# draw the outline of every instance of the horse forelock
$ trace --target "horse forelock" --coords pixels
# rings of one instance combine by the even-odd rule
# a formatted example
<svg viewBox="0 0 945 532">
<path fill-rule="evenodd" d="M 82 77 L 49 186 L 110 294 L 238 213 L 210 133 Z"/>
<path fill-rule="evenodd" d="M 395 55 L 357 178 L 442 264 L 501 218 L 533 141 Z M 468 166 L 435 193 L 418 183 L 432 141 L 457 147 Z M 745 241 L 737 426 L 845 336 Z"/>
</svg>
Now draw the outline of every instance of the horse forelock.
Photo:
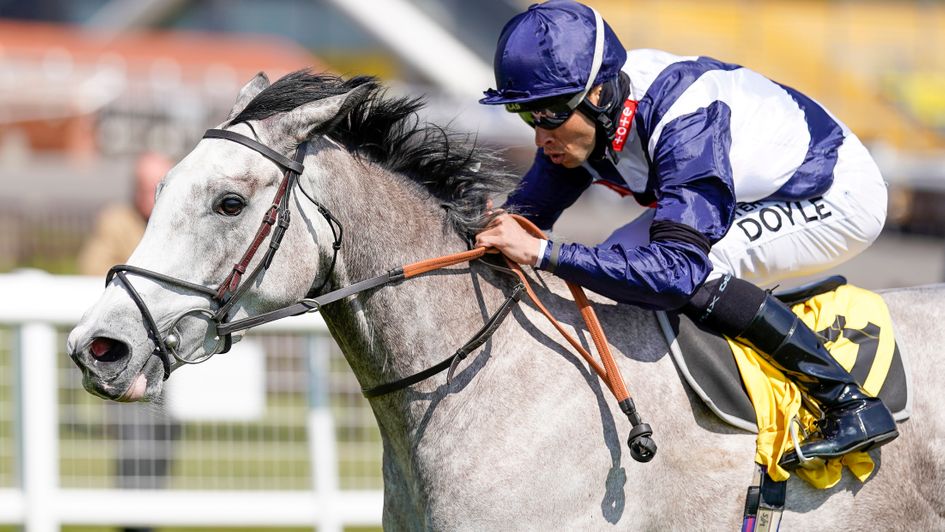
<svg viewBox="0 0 945 532">
<path fill-rule="evenodd" d="M 518 177 L 507 170 L 496 152 L 478 145 L 474 135 L 458 132 L 446 127 L 422 121 L 417 113 L 426 105 L 422 97 L 391 97 L 374 77 L 362 76 L 346 79 L 329 74 L 300 70 L 287 75 L 260 92 L 230 123 L 234 124 L 268 118 L 276 114 L 288 112 L 306 103 L 346 93 L 358 87 L 369 85 L 368 93 L 341 118 L 330 131 L 319 131 L 344 145 L 353 155 L 376 163 L 423 186 L 442 207 L 450 225 L 461 235 L 470 235 L 481 229 L 489 219 L 484 215 L 486 199 L 509 194 L 518 183 Z"/>
</svg>

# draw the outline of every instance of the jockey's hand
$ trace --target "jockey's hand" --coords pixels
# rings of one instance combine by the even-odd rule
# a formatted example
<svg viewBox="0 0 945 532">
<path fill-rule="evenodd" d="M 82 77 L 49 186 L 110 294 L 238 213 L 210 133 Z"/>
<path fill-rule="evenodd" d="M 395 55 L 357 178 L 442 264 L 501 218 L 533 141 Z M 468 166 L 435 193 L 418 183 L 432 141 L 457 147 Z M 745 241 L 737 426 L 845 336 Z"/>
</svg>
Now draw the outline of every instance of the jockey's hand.
<svg viewBox="0 0 945 532">
<path fill-rule="evenodd" d="M 489 247 L 494 248 L 493 253 L 500 252 L 516 263 L 531 265 L 536 264 L 538 252 L 540 248 L 540 240 L 530 235 L 508 214 L 502 213 L 495 217 L 485 229 L 477 235 L 475 245 L 479 247 Z"/>
</svg>

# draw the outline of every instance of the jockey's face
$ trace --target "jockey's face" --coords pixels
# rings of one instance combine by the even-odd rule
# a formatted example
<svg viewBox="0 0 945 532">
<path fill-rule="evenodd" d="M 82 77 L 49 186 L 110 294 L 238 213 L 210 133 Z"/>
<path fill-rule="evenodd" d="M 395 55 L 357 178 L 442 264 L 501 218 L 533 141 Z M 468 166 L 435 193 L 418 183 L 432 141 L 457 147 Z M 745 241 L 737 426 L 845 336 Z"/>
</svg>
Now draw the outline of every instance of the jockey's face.
<svg viewBox="0 0 945 532">
<path fill-rule="evenodd" d="M 580 166 L 587 160 L 594 148 L 595 144 L 596 130 L 593 122 L 581 112 L 576 111 L 560 126 L 553 129 L 547 129 L 540 127 L 535 127 L 535 142 L 538 147 L 544 149 L 544 153 L 554 164 L 558 164 L 568 168 L 574 168 Z M 600 98 L 601 86 L 597 86 L 587 95 L 590 102 L 597 105 Z"/>
</svg>

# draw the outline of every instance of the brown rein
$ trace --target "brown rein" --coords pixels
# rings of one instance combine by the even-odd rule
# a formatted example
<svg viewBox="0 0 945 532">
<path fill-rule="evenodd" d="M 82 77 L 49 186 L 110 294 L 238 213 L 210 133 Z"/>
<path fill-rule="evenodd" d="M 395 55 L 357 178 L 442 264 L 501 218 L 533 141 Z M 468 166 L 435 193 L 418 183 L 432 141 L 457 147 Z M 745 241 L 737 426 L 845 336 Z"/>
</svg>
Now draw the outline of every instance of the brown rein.
<svg viewBox="0 0 945 532">
<path fill-rule="evenodd" d="M 605 383 L 619 402 L 629 399 L 629 393 L 615 362 L 605 335 L 599 321 L 582 288 L 572 283 L 567 283 L 600 356 L 603 365 L 574 338 L 547 309 L 541 302 L 531 285 L 521 266 L 508 258 L 504 257 L 507 264 L 519 279 L 529 297 L 538 309 L 569 343 L 585 360 Z M 488 253 L 487 248 L 476 248 L 467 251 L 412 263 L 403 267 L 404 278 L 409 279 L 431 271 L 478 259 Z M 531 235 L 540 238 L 545 238 L 545 234 L 530 221 L 520 215 L 511 215 Z"/>
<path fill-rule="evenodd" d="M 632 457 L 639 462 L 647 462 L 655 456 L 657 447 L 652 438 L 652 430 L 648 424 L 642 422 L 630 397 L 623 378 L 617 366 L 602 327 L 583 289 L 578 285 L 568 282 L 568 286 L 600 356 L 601 363 L 572 336 L 544 306 L 532 288 L 530 282 L 519 264 L 504 256 L 506 263 L 518 278 L 522 286 L 535 306 L 583 358 L 605 383 L 630 421 L 632 426 L 628 442 Z M 408 264 L 402 268 L 403 279 L 409 279 L 428 272 L 481 258 L 488 252 L 487 248 L 476 248 L 471 250 Z M 541 230 L 528 220 L 518 215 L 511 215 L 531 235 L 540 238 L 546 238 Z"/>
</svg>

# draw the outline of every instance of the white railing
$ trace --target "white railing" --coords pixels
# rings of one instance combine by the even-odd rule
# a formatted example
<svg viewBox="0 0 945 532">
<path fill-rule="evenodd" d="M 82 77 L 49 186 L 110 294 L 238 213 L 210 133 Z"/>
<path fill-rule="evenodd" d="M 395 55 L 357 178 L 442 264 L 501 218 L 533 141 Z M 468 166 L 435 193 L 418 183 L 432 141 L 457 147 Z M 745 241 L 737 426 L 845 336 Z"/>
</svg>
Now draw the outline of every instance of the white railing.
<svg viewBox="0 0 945 532">
<path fill-rule="evenodd" d="M 289 526 L 316 527 L 320 531 L 341 531 L 344 526 L 377 526 L 381 523 L 382 493 L 378 490 L 352 491 L 339 489 L 335 425 L 326 396 L 328 354 L 331 342 L 322 319 L 309 315 L 287 319 L 260 329 L 302 333 L 312 338 L 309 366 L 311 396 L 307 427 L 312 474 L 311 490 L 249 491 L 75 489 L 59 487 L 59 404 L 57 392 L 57 327 L 72 326 L 102 292 L 102 279 L 59 276 L 31 271 L 0 275 L 0 326 L 12 328 L 16 338 L 12 402 L 14 406 L 13 422 L 18 481 L 12 486 L 0 486 L 0 525 L 23 525 L 28 532 L 58 531 L 61 524 L 176 526 Z"/>
</svg>

